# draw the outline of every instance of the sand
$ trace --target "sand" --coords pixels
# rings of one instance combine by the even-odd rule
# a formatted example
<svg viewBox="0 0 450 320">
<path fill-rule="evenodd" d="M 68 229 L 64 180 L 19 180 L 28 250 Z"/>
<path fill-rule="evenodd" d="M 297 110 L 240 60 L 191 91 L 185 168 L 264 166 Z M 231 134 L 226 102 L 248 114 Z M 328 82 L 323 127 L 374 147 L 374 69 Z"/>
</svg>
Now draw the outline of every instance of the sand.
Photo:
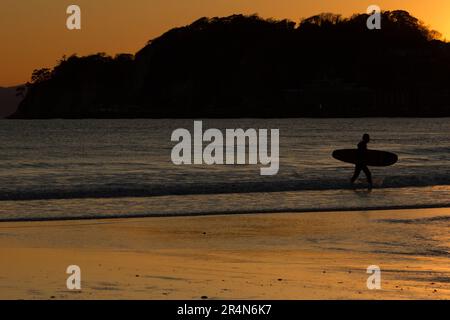
<svg viewBox="0 0 450 320">
<path fill-rule="evenodd" d="M 0 299 L 199 299 L 203 298 L 216 299 L 450 299 L 450 209 L 409 209 L 408 210 L 235 215 L 159 218 L 39 222 L 14 222 L 0 223 Z M 81 291 L 69 291 L 66 286 L 66 268 L 70 265 L 77 265 L 81 267 L 82 287 Z M 370 264 L 381 267 L 381 290 L 367 289 L 367 268 Z"/>
</svg>

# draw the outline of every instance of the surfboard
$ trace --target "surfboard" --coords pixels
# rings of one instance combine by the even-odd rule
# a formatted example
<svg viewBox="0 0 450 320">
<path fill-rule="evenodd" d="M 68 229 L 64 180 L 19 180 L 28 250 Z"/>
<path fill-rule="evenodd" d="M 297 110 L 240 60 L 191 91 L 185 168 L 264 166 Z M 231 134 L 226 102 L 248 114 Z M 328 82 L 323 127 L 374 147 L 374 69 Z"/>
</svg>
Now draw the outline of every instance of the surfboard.
<svg viewBox="0 0 450 320">
<path fill-rule="evenodd" d="M 382 167 L 390 166 L 394 164 L 398 161 L 398 156 L 395 154 L 390 152 L 374 150 L 368 150 L 364 152 L 364 157 L 363 159 L 365 164 L 369 166 Z M 358 156 L 358 149 L 342 149 L 340 150 L 335 150 L 332 155 L 335 159 L 348 163 L 356 164 L 359 159 Z"/>
</svg>

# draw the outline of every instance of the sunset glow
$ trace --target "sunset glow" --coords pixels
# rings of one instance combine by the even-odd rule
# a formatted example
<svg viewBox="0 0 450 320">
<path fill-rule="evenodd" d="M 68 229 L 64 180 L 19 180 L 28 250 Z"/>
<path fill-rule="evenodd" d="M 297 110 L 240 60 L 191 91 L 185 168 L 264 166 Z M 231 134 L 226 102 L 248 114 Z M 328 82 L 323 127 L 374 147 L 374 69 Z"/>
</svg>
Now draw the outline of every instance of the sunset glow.
<svg viewBox="0 0 450 320">
<path fill-rule="evenodd" d="M 237 13 L 250 14 L 256 13 L 265 18 L 287 18 L 297 22 L 302 18 L 323 12 L 331 12 L 349 16 L 355 13 L 363 13 L 370 4 L 377 4 L 384 10 L 405 9 L 428 25 L 441 33 L 444 38 L 450 36 L 450 2 L 446 0 L 431 0 L 427 1 L 409 0 L 379 0 L 375 3 L 356 0 L 319 0 L 315 1 L 271 0 L 234 1 L 224 0 L 133 0 L 124 2 L 119 0 L 75 1 L 35 0 L 24 1 L 2 0 L 2 7 L 0 13 L 0 39 L 2 43 L 2 58 L 0 62 L 0 86 L 11 86 L 28 81 L 33 69 L 53 66 L 62 56 L 76 53 L 80 55 L 101 52 L 112 54 L 123 52 L 133 53 L 143 47 L 147 41 L 174 27 L 188 24 L 203 16 L 225 16 Z M 78 4 L 82 10 L 82 31 L 70 31 L 65 28 L 66 9 L 69 4 Z"/>
</svg>

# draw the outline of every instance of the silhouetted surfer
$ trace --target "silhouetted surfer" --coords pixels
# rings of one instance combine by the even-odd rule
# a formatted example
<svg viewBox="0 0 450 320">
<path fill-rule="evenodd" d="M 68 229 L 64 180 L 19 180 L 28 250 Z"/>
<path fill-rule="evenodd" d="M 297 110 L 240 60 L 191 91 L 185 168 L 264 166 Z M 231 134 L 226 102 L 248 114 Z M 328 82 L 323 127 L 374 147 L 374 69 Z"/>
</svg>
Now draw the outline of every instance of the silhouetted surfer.
<svg viewBox="0 0 450 320">
<path fill-rule="evenodd" d="M 369 184 L 369 189 L 372 189 L 373 184 L 372 181 L 372 175 L 365 162 L 365 156 L 367 149 L 367 145 L 370 141 L 370 137 L 369 134 L 364 134 L 361 142 L 358 143 L 358 157 L 357 162 L 355 167 L 355 171 L 353 176 L 351 180 L 352 185 L 357 179 L 362 171 L 365 173 L 367 180 Z"/>
</svg>

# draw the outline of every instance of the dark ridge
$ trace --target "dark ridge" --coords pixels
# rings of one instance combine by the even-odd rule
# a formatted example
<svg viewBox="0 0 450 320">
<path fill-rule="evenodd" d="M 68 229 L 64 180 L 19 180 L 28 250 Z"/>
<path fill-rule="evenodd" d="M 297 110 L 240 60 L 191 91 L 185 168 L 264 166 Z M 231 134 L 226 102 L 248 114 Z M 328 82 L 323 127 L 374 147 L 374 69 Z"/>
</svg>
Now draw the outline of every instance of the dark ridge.
<svg viewBox="0 0 450 320">
<path fill-rule="evenodd" d="M 450 116 L 450 44 L 439 40 L 437 32 L 430 30 L 407 12 L 398 10 L 382 12 L 382 30 L 368 30 L 366 26 L 368 15 L 360 14 L 347 18 L 332 14 L 323 14 L 304 19 L 298 24 L 288 20 L 263 19 L 256 16 L 235 15 L 222 18 L 202 18 L 187 26 L 173 29 L 150 42 L 135 55 L 123 54 L 111 57 L 101 53 L 85 57 L 65 57 L 52 69 L 34 70 L 25 98 L 12 118 L 220 118 L 347 117 L 429 117 Z"/>
</svg>

